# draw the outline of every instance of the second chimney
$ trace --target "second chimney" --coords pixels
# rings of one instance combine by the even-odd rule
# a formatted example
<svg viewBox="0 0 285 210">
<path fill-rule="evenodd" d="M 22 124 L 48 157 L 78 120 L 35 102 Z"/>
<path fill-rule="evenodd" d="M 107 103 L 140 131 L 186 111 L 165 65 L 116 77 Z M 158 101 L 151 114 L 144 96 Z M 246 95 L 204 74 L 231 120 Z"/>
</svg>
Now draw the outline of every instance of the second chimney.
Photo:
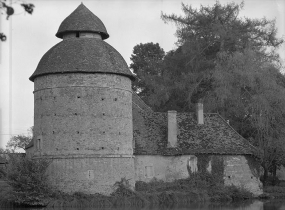
<svg viewBox="0 0 285 210">
<path fill-rule="evenodd" d="M 197 118 L 198 124 L 204 124 L 204 117 L 203 104 L 202 100 L 199 100 L 197 104 Z"/>
<path fill-rule="evenodd" d="M 169 110 L 168 113 L 168 147 L 176 147 L 177 145 L 177 118 L 176 120 L 177 112 L 174 110 Z"/>
</svg>

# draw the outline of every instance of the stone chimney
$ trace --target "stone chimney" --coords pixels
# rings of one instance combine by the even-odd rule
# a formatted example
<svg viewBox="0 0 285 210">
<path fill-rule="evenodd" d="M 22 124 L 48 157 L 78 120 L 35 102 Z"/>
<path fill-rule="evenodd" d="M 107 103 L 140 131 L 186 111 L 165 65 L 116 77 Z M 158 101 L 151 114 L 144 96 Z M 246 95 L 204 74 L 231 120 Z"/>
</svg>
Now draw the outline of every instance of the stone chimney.
<svg viewBox="0 0 285 210">
<path fill-rule="evenodd" d="M 168 113 L 168 147 L 176 147 L 177 145 L 177 121 L 176 117 L 177 115 L 177 111 L 173 110 L 169 110 Z"/>
<path fill-rule="evenodd" d="M 197 120 L 198 124 L 204 124 L 204 117 L 203 104 L 202 100 L 198 100 L 197 107 Z"/>
</svg>

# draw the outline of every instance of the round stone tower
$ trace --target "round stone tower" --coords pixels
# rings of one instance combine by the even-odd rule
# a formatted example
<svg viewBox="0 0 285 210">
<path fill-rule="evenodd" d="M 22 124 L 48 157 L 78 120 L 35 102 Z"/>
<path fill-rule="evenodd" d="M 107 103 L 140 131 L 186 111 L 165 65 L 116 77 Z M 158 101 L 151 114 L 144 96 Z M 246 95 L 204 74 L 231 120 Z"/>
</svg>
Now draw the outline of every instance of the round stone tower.
<svg viewBox="0 0 285 210">
<path fill-rule="evenodd" d="M 134 186 L 134 165 L 132 141 L 133 137 L 132 120 L 132 101 L 131 82 L 134 78 L 122 56 L 111 46 L 102 40 L 109 38 L 105 27 L 101 20 L 82 4 L 62 22 L 55 36 L 63 40 L 48 51 L 41 59 L 35 71 L 30 78 L 34 83 L 34 157 L 44 157 L 52 159 L 52 163 L 48 171 L 51 183 L 64 192 L 79 192 L 108 194 L 112 192 L 112 185 L 123 178 L 129 179 Z"/>
</svg>

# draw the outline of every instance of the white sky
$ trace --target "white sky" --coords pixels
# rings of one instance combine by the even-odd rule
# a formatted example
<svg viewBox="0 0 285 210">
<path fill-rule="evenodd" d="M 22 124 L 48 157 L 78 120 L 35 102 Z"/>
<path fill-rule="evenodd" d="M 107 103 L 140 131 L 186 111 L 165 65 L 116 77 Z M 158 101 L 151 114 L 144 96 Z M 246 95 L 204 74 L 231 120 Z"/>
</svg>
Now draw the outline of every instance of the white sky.
<svg viewBox="0 0 285 210">
<path fill-rule="evenodd" d="M 43 55 L 53 46 L 62 40 L 55 37 L 55 35 L 61 22 L 82 2 L 98 17 L 102 20 L 110 36 L 106 41 L 121 53 L 128 64 L 130 64 L 130 58 L 134 46 L 140 43 L 154 42 L 159 44 L 166 52 L 175 48 L 175 44 L 176 40 L 175 33 L 176 28 L 174 24 L 165 24 L 160 17 L 162 12 L 169 14 L 182 14 L 181 7 L 181 2 L 198 8 L 200 4 L 207 5 L 213 5 L 216 0 L 132 0 L 91 0 L 87 1 L 67 0 L 53 1 L 49 0 L 26 0 L 26 2 L 35 4 L 35 9 L 33 15 L 25 14 L 19 5 L 14 4 L 15 12 L 16 15 L 10 17 L 12 21 L 7 21 L 4 14 L 0 19 L 0 32 L 4 32 L 8 37 L 7 41 L 0 44 L 0 147 L 4 147 L 9 139 L 10 135 L 27 134 L 27 129 L 33 126 L 33 82 L 28 80 L 36 68 L 38 63 Z M 241 15 L 246 17 L 276 19 L 276 25 L 278 29 L 278 37 L 285 36 L 285 0 L 245 0 L 245 5 Z M 283 59 L 285 59 L 285 48 L 284 45 L 280 52 Z M 220 0 L 220 3 L 233 2 L 226 0 Z M 240 4 L 241 0 L 235 0 L 235 2 Z M 10 35 L 10 25 L 12 30 Z"/>
</svg>

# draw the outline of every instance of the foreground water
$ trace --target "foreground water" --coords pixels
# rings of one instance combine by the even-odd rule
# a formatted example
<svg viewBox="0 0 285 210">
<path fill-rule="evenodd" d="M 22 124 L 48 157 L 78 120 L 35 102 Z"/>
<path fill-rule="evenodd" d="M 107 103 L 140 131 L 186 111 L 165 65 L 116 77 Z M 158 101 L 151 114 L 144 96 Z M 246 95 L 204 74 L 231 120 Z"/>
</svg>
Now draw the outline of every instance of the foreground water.
<svg viewBox="0 0 285 210">
<path fill-rule="evenodd" d="M 163 207 L 164 206 L 156 207 L 152 207 L 150 206 L 142 208 L 129 207 L 113 208 L 109 209 L 112 210 L 285 210 L 285 200 L 277 200 L 263 201 L 256 200 L 252 201 L 241 202 L 231 203 L 197 203 L 185 206 L 181 206 Z M 48 210 L 48 209 L 49 208 L 2 208 L 0 209 L 11 210 Z M 70 210 L 92 210 L 97 208 L 73 208 Z M 71 208 L 69 208 L 52 208 L 54 210 L 67 210 Z M 49 210 L 50 210 L 52 209 L 50 207 Z"/>
</svg>

